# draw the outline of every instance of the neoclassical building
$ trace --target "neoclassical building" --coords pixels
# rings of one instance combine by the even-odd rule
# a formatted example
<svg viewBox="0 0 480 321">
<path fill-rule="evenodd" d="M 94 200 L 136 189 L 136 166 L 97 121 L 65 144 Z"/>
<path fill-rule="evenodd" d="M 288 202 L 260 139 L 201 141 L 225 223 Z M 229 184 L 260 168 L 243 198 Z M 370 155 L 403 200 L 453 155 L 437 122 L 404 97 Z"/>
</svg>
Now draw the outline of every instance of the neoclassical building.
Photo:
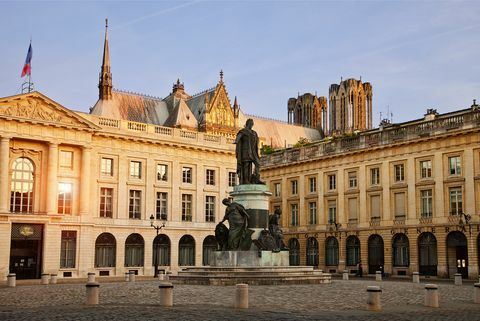
<svg viewBox="0 0 480 321">
<path fill-rule="evenodd" d="M 362 261 L 364 273 L 374 273 L 379 270 L 395 275 L 409 275 L 416 270 L 425 275 L 452 277 L 457 272 L 468 278 L 478 278 L 480 260 L 480 106 L 475 103 L 469 108 L 440 115 L 430 108 L 423 118 L 399 124 L 384 123 L 380 128 L 334 138 L 330 137 L 300 148 L 290 148 L 262 157 L 262 175 L 272 191 L 271 209 L 282 208 L 284 232 L 290 251 L 290 262 L 294 265 L 313 265 L 329 272 L 348 270 L 353 274 L 357 269 L 357 262 Z"/>
</svg>

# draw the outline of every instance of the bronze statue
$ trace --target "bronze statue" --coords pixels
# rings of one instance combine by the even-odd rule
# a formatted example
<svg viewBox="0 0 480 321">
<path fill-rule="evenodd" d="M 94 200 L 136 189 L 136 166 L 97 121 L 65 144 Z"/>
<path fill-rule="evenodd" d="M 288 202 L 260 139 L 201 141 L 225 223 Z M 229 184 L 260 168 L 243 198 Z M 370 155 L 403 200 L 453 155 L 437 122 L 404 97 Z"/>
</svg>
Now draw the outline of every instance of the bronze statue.
<svg viewBox="0 0 480 321">
<path fill-rule="evenodd" d="M 245 127 L 238 132 L 235 141 L 236 147 L 237 169 L 237 173 L 239 177 L 239 184 L 265 184 L 260 181 L 260 169 L 258 149 L 258 141 L 259 141 L 257 133 L 252 128 L 254 123 L 252 119 L 248 119 L 246 122 Z"/>
<path fill-rule="evenodd" d="M 270 233 L 274 239 L 276 244 L 276 247 L 281 250 L 288 250 L 283 241 L 283 232 L 280 227 L 281 209 L 278 208 L 274 210 L 274 213 L 269 216 L 269 229 Z"/>
<path fill-rule="evenodd" d="M 260 232 L 260 235 L 258 239 L 253 241 L 254 243 L 257 247 L 259 251 L 268 251 L 279 252 L 280 250 L 275 239 L 274 239 L 269 231 L 270 230 L 265 229 Z"/>
<path fill-rule="evenodd" d="M 252 242 L 251 236 L 254 230 L 248 229 L 248 220 L 249 216 L 245 208 L 241 204 L 234 202 L 227 198 L 226 198 L 221 202 L 227 207 L 225 211 L 225 215 L 222 221 L 216 226 L 216 234 L 217 242 L 220 244 L 221 250 L 249 250 Z M 229 226 L 228 233 L 228 237 L 225 236 L 224 226 L 223 222 L 228 220 Z M 227 239 L 226 246 L 225 245 L 225 239 Z"/>
</svg>

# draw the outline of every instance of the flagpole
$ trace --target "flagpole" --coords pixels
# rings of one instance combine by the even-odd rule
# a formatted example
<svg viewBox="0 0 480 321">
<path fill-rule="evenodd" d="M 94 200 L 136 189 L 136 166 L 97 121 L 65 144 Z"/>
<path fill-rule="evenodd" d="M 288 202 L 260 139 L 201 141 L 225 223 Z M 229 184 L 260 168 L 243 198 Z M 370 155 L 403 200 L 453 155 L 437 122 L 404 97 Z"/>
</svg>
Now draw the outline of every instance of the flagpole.
<svg viewBox="0 0 480 321">
<path fill-rule="evenodd" d="M 30 68 L 29 77 L 29 81 L 28 92 L 30 93 L 32 90 L 32 86 L 33 88 L 31 81 L 31 76 L 32 68 Z M 32 35 L 30 41 L 30 47 L 32 43 Z"/>
</svg>

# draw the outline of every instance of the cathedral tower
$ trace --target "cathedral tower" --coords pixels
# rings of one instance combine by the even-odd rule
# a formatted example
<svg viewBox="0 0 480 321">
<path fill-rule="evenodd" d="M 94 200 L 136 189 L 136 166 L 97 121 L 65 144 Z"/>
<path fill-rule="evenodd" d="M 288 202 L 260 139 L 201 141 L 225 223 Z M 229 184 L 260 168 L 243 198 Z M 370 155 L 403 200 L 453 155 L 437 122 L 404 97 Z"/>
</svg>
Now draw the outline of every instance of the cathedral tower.
<svg viewBox="0 0 480 321">
<path fill-rule="evenodd" d="M 306 93 L 293 99 L 293 97 L 288 100 L 288 123 L 312 128 L 321 129 L 323 132 L 327 132 L 327 101 L 326 97 L 318 97 L 316 94 Z"/>
<path fill-rule="evenodd" d="M 104 100 L 112 100 L 112 75 L 110 69 L 109 47 L 108 40 L 108 19 L 106 19 L 104 47 L 103 60 L 99 77 L 99 86 L 98 84 L 99 92 L 99 99 Z"/>
</svg>

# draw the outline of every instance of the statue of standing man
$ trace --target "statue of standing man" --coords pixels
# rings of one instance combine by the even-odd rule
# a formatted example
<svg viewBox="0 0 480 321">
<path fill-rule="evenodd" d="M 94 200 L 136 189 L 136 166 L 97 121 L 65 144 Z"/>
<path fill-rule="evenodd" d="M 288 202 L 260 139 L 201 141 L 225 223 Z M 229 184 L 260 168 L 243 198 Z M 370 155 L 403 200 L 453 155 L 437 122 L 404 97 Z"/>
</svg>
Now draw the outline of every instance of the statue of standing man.
<svg viewBox="0 0 480 321">
<path fill-rule="evenodd" d="M 252 128 L 254 123 L 252 118 L 246 121 L 245 127 L 238 132 L 235 141 L 236 147 L 237 169 L 237 173 L 239 177 L 239 184 L 265 184 L 260 181 L 260 169 L 258 149 L 258 135 Z"/>
</svg>

